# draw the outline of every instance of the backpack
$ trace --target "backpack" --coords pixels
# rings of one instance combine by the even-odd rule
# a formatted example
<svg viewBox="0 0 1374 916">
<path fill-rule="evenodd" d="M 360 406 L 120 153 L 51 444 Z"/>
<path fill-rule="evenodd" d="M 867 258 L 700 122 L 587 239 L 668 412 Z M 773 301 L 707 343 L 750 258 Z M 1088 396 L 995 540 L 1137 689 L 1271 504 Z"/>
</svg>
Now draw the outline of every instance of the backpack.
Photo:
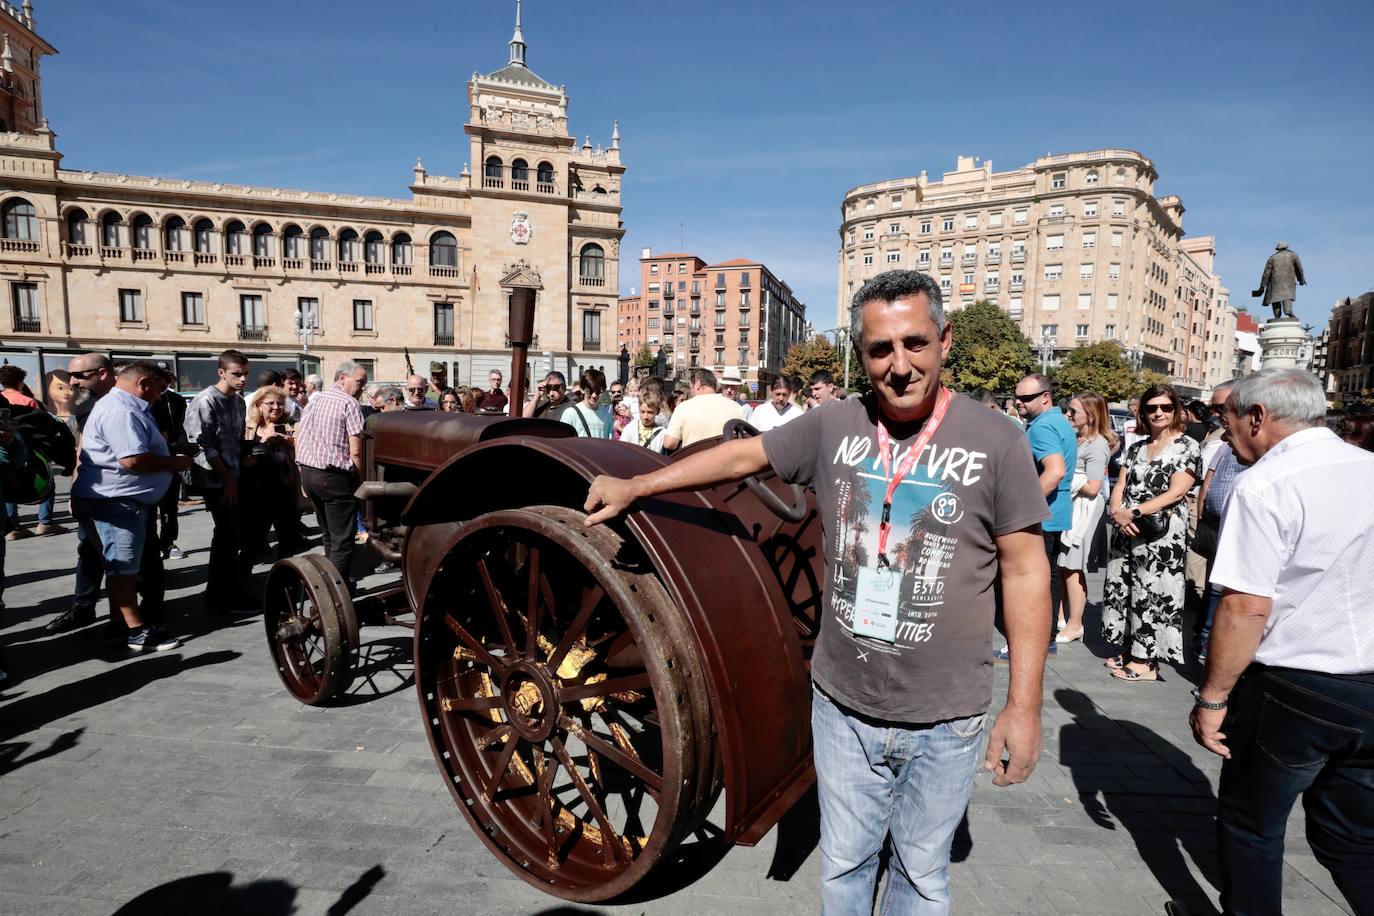
<svg viewBox="0 0 1374 916">
<path fill-rule="evenodd" d="M 53 494 L 55 486 L 55 478 L 51 464 L 45 456 L 30 449 L 25 464 L 10 464 L 0 467 L 0 485 L 3 489 L 5 501 L 15 503 L 32 505 L 44 502 Z"/>
<path fill-rule="evenodd" d="M 10 406 L 11 420 L 30 452 L 42 455 L 46 474 L 49 466 L 55 466 L 63 476 L 71 476 L 76 464 L 76 450 L 75 439 L 68 425 L 43 408 Z"/>
</svg>

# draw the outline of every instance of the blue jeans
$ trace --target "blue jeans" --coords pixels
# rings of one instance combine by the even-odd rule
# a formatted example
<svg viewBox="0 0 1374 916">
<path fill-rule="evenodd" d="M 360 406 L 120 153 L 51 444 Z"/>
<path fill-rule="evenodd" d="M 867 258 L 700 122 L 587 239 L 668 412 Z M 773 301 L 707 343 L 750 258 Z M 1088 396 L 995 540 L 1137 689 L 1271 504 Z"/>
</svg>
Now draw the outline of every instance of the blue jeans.
<svg viewBox="0 0 1374 916">
<path fill-rule="evenodd" d="M 1199 645 L 1202 651 L 1206 651 L 1209 642 L 1211 629 L 1213 625 L 1215 614 L 1221 599 L 1221 590 L 1216 588 L 1209 588 L 1207 596 L 1207 604 L 1205 621 L 1199 635 Z"/>
<path fill-rule="evenodd" d="M 822 916 L 870 916 L 880 853 L 890 835 L 892 846 L 889 879 L 880 912 L 886 916 L 925 916 L 949 912 L 948 870 L 951 842 L 970 800 L 985 714 L 924 726 L 883 726 L 840 707 L 820 690 L 813 688 L 812 727 L 821 816 Z"/>
<path fill-rule="evenodd" d="M 1306 836 L 1315 856 L 1327 869 L 1357 916 L 1374 915 L 1374 675 L 1340 677 L 1313 672 L 1252 665 L 1232 693 L 1231 706 L 1222 728 L 1232 757 L 1223 764 L 1219 789 L 1217 826 L 1224 912 L 1238 916 L 1281 912 L 1284 839 L 1289 812 L 1300 795 L 1306 814 Z"/>
<path fill-rule="evenodd" d="M 147 524 L 152 507 L 130 498 L 102 499 L 72 498 L 72 514 L 79 520 L 78 544 L 87 543 L 99 548 L 105 576 L 136 576 L 140 568 L 147 531 Z"/>
<path fill-rule="evenodd" d="M 51 524 L 56 494 L 56 488 L 48 498 L 37 504 L 38 524 L 43 525 Z M 17 527 L 19 519 L 19 506 L 15 503 L 7 503 L 5 507 L 12 527 Z"/>
</svg>

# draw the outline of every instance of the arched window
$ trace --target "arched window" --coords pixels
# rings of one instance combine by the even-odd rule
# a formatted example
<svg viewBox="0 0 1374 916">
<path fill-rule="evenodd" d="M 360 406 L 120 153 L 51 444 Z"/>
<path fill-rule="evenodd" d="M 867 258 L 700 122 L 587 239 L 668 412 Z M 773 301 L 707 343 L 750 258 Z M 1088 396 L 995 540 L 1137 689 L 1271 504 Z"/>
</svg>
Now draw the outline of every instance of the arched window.
<svg viewBox="0 0 1374 916">
<path fill-rule="evenodd" d="M 409 235 L 403 232 L 395 235 L 392 241 L 392 261 L 393 267 L 399 266 L 408 267 L 412 262 L 412 241 Z"/>
<path fill-rule="evenodd" d="M 1127 170 L 1123 167 L 1119 167 L 1115 173 L 1115 184 L 1122 185 L 1127 182 Z"/>
<path fill-rule="evenodd" d="M 283 229 L 283 258 L 304 260 L 306 250 L 304 232 L 298 225 L 290 224 Z"/>
<path fill-rule="evenodd" d="M 555 179 L 553 166 L 548 161 L 543 161 L 538 164 L 537 171 L 537 181 L 540 187 L 537 189 L 548 194 L 552 192 Z"/>
<path fill-rule="evenodd" d="M 181 251 L 185 249 L 185 235 L 186 225 L 184 220 L 178 216 L 173 216 L 168 219 L 164 225 L 164 249 L 168 251 Z"/>
<path fill-rule="evenodd" d="M 193 242 L 195 252 L 199 254 L 211 254 L 214 228 L 212 221 L 206 217 L 195 222 L 193 230 Z"/>
<path fill-rule="evenodd" d="M 599 185 L 598 185 L 593 188 L 593 193 L 603 195 L 608 194 L 605 188 Z"/>
<path fill-rule="evenodd" d="M 339 259 L 340 263 L 351 263 L 358 261 L 359 249 L 359 238 L 356 231 L 350 228 L 342 231 L 338 238 Z"/>
<path fill-rule="evenodd" d="M 579 260 L 579 277 L 585 279 L 597 279 L 604 278 L 604 250 L 599 244 L 591 243 L 581 249 Z"/>
<path fill-rule="evenodd" d="M 503 167 L 502 160 L 496 156 L 490 156 L 485 160 L 484 171 L 484 187 L 503 187 Z"/>
<path fill-rule="evenodd" d="M 132 244 L 135 249 L 144 250 L 152 250 L 154 246 L 154 223 L 150 215 L 139 213 L 132 219 Z"/>
<path fill-rule="evenodd" d="M 254 255 L 259 258 L 272 258 L 272 226 L 261 222 L 252 229 Z"/>
<path fill-rule="evenodd" d="M 121 216 L 114 212 L 108 212 L 101 219 L 101 244 L 106 247 L 116 248 L 121 246 L 121 228 L 123 221 Z"/>
<path fill-rule="evenodd" d="M 237 220 L 232 220 L 224 226 L 225 249 L 226 255 L 242 255 L 246 253 L 246 229 L 243 223 Z"/>
<path fill-rule="evenodd" d="M 3 206 L 3 226 L 4 238 L 10 239 L 36 241 L 38 237 L 38 223 L 34 206 L 26 199 L 14 197 L 6 201 Z"/>
<path fill-rule="evenodd" d="M 527 162 L 522 159 L 518 158 L 512 161 L 511 168 L 512 190 L 528 190 L 529 186 L 529 171 Z"/>
<path fill-rule="evenodd" d="M 430 266 L 439 267 L 457 268 L 458 264 L 457 255 L 457 245 L 455 237 L 447 231 L 439 231 L 431 238 L 430 247 Z"/>
<path fill-rule="evenodd" d="M 329 232 L 322 227 L 316 227 L 310 234 L 310 260 L 317 262 L 327 262 L 329 258 Z"/>
<path fill-rule="evenodd" d="M 365 262 L 370 265 L 383 265 L 385 261 L 385 245 L 383 237 L 380 232 L 374 230 L 366 233 L 363 242 Z"/>
<path fill-rule="evenodd" d="M 1090 171 L 1086 174 L 1085 179 L 1086 183 L 1090 186 L 1096 186 L 1099 181 L 1099 174 L 1095 169 Z"/>
<path fill-rule="evenodd" d="M 67 240 L 69 244 L 78 245 L 88 245 L 87 232 L 88 214 L 83 209 L 75 208 L 68 212 L 66 219 Z"/>
</svg>

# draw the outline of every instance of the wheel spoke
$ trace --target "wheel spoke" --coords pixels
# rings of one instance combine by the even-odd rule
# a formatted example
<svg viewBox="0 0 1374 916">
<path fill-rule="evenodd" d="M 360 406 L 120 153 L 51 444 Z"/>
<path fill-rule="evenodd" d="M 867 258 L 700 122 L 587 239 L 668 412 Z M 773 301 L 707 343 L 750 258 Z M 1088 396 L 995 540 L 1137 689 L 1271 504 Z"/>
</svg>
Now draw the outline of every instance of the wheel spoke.
<svg viewBox="0 0 1374 916">
<path fill-rule="evenodd" d="M 542 620 L 542 605 L 540 599 L 540 549 L 533 546 L 529 548 L 528 565 L 528 601 L 525 619 L 526 637 L 525 655 L 530 658 L 536 658 L 538 650 L 538 636 Z"/>
<path fill-rule="evenodd" d="M 504 672 L 506 665 L 492 656 L 483 644 L 478 640 L 451 614 L 446 614 L 444 620 L 446 626 L 477 655 L 478 660 L 494 670 Z"/>
<path fill-rule="evenodd" d="M 441 705 L 443 710 L 447 712 L 462 711 L 478 711 L 499 708 L 504 704 L 501 696 L 477 696 L 475 697 L 447 698 L 443 699 Z"/>
<path fill-rule="evenodd" d="M 550 867 L 558 867 L 558 847 L 556 829 L 557 820 L 552 787 L 560 762 L 557 757 L 548 758 L 541 747 L 536 747 L 533 751 L 537 770 L 542 770 L 538 783 L 538 789 L 540 800 L 540 825 L 547 848 L 547 857 Z"/>
<path fill-rule="evenodd" d="M 485 750 L 508 736 L 513 736 L 514 730 L 512 726 L 508 724 L 499 724 L 491 732 L 481 737 L 476 739 L 475 745 L 478 750 Z"/>
<path fill-rule="evenodd" d="M 604 590 L 599 584 L 595 584 L 584 592 L 582 604 L 576 617 L 549 659 L 547 664 L 550 669 L 557 670 L 563 659 L 578 639 L 585 631 L 592 615 L 606 594 Z"/>
<path fill-rule="evenodd" d="M 652 770 L 636 757 L 602 738 L 567 716 L 560 716 L 560 726 L 581 740 L 587 747 L 589 751 L 593 751 L 610 760 L 641 780 L 656 798 L 661 791 L 663 782 L 661 775 Z"/>
<path fill-rule="evenodd" d="M 485 800 L 490 803 L 509 768 L 511 760 L 515 753 L 518 742 L 515 736 L 511 735 L 505 742 L 505 746 L 501 752 L 496 766 L 483 793 Z"/>
<path fill-rule="evenodd" d="M 629 863 L 630 859 L 602 806 L 585 782 L 560 739 L 554 737 L 550 739 L 556 753 L 571 777 L 576 788 L 602 832 L 602 847 L 603 857 L 608 851 L 613 862 Z"/>
<path fill-rule="evenodd" d="M 485 559 L 478 559 L 476 566 L 490 605 L 497 622 L 507 653 L 512 655 L 516 653 L 517 648 L 509 626 L 508 611 L 506 604 L 496 588 Z"/>
<path fill-rule="evenodd" d="M 637 674 L 594 682 L 558 690 L 558 702 L 562 704 L 594 697 L 605 697 L 613 694 L 651 688 L 650 676 L 646 671 Z"/>
</svg>

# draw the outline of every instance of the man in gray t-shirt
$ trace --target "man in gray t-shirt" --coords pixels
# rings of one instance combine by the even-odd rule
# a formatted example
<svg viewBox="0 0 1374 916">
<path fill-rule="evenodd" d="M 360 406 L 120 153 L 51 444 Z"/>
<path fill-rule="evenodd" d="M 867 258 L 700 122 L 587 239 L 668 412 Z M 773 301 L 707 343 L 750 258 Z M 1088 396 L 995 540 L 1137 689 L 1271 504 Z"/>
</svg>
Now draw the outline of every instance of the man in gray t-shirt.
<svg viewBox="0 0 1374 916">
<path fill-rule="evenodd" d="M 879 856 L 890 836 L 894 851 L 882 912 L 947 912 L 949 846 L 971 794 L 980 736 L 991 697 L 990 644 L 998 584 L 1010 650 L 1011 673 L 1007 702 L 993 725 L 984 765 L 999 787 L 1026 780 L 1040 752 L 1041 683 L 1049 638 L 1049 570 L 1039 525 L 1049 515 L 1025 436 L 985 409 L 942 388 L 938 379 L 952 339 L 936 281 L 916 271 L 889 271 L 861 287 L 851 306 L 851 330 L 874 390 L 868 397 L 827 404 L 758 438 L 728 442 L 634 479 L 595 478 L 585 505 L 590 526 L 626 511 L 635 500 L 669 491 L 702 489 L 772 468 L 785 481 L 814 485 L 827 550 L 824 613 L 813 662 L 812 747 L 820 796 L 822 909 L 847 913 L 872 900 Z"/>
</svg>

